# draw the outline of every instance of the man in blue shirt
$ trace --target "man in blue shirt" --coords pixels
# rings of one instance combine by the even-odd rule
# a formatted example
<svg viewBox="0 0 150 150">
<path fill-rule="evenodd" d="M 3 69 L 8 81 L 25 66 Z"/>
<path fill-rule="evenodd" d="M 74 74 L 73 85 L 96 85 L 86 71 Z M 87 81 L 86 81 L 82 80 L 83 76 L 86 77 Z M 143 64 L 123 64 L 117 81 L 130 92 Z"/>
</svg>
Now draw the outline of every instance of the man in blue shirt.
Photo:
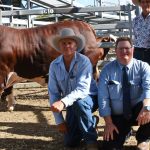
<svg viewBox="0 0 150 150">
<path fill-rule="evenodd" d="M 85 56 L 79 53 L 83 49 L 85 45 L 85 40 L 84 36 L 80 35 L 76 35 L 72 29 L 68 28 L 61 29 L 60 35 L 54 36 L 51 40 L 51 46 L 55 49 L 59 51 L 62 55 L 57 58 L 51 63 L 49 71 L 49 80 L 48 87 L 51 107 L 50 107 L 53 112 L 58 129 L 62 133 L 64 133 L 64 145 L 70 147 L 74 147 L 78 145 L 82 139 L 86 142 L 88 150 L 98 150 L 97 139 L 97 133 L 95 128 L 97 123 L 97 119 L 92 113 L 98 108 L 97 95 L 97 87 L 96 83 L 93 79 L 92 74 L 92 66 L 89 59 Z M 62 112 L 65 107 L 66 111 L 66 116 L 64 120 Z"/>
<path fill-rule="evenodd" d="M 100 115 L 104 118 L 105 122 L 104 134 L 103 138 L 104 138 L 103 148 L 106 150 L 118 150 L 122 149 L 126 137 L 130 131 L 133 124 L 136 123 L 140 126 L 136 134 L 136 137 L 138 145 L 137 146 L 138 150 L 149 150 L 149 144 L 148 140 L 150 139 L 150 66 L 146 63 L 139 60 L 133 58 L 133 54 L 134 50 L 130 38 L 126 37 L 117 38 L 115 50 L 117 59 L 105 65 L 100 74 L 98 86 L 98 97 L 99 109 Z M 128 88 L 129 92 L 124 95 L 124 86 L 127 86 L 123 82 L 123 68 L 126 68 L 126 72 L 128 80 L 126 84 L 129 85 Z M 129 103 L 126 109 L 130 109 L 130 115 L 126 116 L 125 106 L 128 101 Z"/>
</svg>

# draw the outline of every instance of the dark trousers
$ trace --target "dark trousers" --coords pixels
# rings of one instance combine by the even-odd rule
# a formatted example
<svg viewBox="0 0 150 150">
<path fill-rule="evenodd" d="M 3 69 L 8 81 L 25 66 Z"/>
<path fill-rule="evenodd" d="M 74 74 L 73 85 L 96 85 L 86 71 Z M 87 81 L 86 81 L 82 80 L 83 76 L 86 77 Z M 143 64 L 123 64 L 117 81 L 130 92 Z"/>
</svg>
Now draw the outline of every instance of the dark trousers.
<svg viewBox="0 0 150 150">
<path fill-rule="evenodd" d="M 149 49 L 143 48 L 139 48 L 135 47 L 134 50 L 134 58 L 139 59 L 137 60 L 141 60 L 150 64 L 150 47 Z"/>
<path fill-rule="evenodd" d="M 132 118 L 130 120 L 126 120 L 123 116 L 124 115 L 112 115 L 112 119 L 114 124 L 115 124 L 119 131 L 119 133 L 118 135 L 115 131 L 114 134 L 114 140 L 106 141 L 103 142 L 103 149 L 106 150 L 113 150 L 114 148 L 119 149 L 121 149 L 122 148 L 125 141 L 126 137 L 130 132 L 133 125 L 137 125 L 136 119 L 142 107 L 142 102 L 139 102 L 133 109 Z M 136 139 L 139 143 L 150 139 L 150 123 L 147 124 L 143 125 L 142 125 L 139 127 L 136 133 Z"/>
</svg>

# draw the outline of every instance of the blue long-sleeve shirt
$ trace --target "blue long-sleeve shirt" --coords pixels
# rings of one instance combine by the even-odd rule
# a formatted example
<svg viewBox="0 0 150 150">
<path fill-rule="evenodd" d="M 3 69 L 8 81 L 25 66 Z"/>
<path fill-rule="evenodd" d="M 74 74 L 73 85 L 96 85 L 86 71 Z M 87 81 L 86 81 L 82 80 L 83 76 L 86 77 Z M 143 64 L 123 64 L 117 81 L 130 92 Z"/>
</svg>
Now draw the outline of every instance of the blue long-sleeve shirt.
<svg viewBox="0 0 150 150">
<path fill-rule="evenodd" d="M 97 93 L 97 86 L 95 81 L 92 76 L 92 66 L 90 60 L 85 56 L 77 52 L 76 52 L 74 57 L 71 63 L 69 72 L 66 71 L 62 55 L 60 56 L 51 63 L 49 71 L 49 81 L 48 86 L 50 102 L 51 105 L 55 102 L 61 99 L 61 100 L 65 105 L 65 107 L 68 107 L 72 105 L 76 100 L 84 98 L 88 96 L 89 95 L 96 95 Z M 54 113 L 56 124 L 59 124 L 65 121 L 64 120 L 62 113 Z"/>
<path fill-rule="evenodd" d="M 123 67 L 116 59 L 105 66 L 104 67 L 101 72 L 100 75 L 98 86 L 98 96 L 99 110 L 100 114 L 103 118 L 105 116 L 109 116 L 112 114 L 123 114 L 123 101 L 122 82 L 122 67 Z M 128 70 L 128 76 L 129 82 L 131 86 L 130 91 L 131 99 L 131 103 L 132 107 L 136 105 L 139 102 L 146 98 L 150 98 L 150 66 L 146 63 L 139 60 L 133 59 L 132 60 L 127 66 Z"/>
</svg>

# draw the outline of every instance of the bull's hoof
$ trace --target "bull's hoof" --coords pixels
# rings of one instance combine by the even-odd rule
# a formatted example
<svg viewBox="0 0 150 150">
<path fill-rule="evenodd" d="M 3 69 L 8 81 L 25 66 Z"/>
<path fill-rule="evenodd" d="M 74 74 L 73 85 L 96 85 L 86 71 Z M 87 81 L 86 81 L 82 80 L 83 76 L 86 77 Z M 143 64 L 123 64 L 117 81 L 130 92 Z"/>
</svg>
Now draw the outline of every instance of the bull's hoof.
<svg viewBox="0 0 150 150">
<path fill-rule="evenodd" d="M 10 106 L 10 108 L 9 106 L 7 110 L 11 112 L 14 111 L 14 106 Z"/>
</svg>

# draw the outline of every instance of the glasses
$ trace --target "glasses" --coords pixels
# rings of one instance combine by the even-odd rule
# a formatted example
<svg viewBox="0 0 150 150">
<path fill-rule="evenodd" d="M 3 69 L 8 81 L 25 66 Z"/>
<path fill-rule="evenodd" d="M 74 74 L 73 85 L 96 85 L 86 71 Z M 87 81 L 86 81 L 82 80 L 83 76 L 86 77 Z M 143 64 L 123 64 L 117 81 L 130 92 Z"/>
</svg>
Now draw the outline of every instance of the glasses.
<svg viewBox="0 0 150 150">
<path fill-rule="evenodd" d="M 126 50 L 126 51 L 130 51 L 132 47 L 118 47 L 117 49 L 121 51 Z"/>
</svg>

